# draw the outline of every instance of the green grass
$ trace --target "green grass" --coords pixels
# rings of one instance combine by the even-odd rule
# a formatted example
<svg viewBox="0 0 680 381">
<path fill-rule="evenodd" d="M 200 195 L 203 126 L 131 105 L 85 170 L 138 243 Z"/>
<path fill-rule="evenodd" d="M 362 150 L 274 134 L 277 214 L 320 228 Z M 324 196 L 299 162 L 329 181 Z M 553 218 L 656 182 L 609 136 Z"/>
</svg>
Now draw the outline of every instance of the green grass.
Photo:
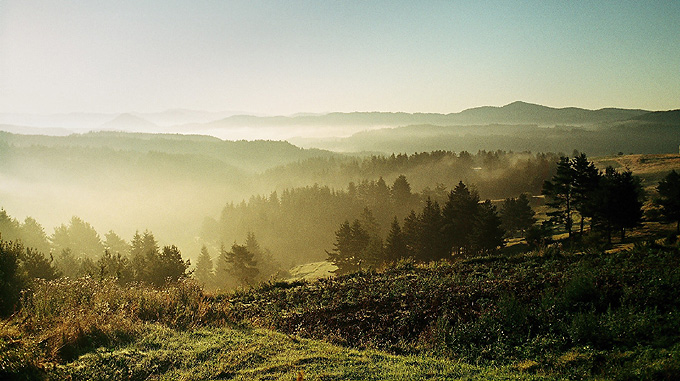
<svg viewBox="0 0 680 381">
<path fill-rule="evenodd" d="M 654 380 L 680 378 L 680 253 L 677 246 L 662 246 L 651 243 L 637 244 L 633 250 L 568 254 L 556 248 L 509 257 L 501 256 L 472 259 L 454 263 L 441 262 L 422 265 L 405 262 L 377 271 L 367 271 L 315 281 L 274 282 L 226 294 L 208 296 L 190 280 L 159 288 L 87 279 L 40 282 L 24 295 L 21 312 L 0 324 L 0 379 L 269 379 L 296 379 L 300 371 L 306 379 L 574 379 Z"/>
<path fill-rule="evenodd" d="M 374 350 L 357 350 L 339 347 L 322 341 L 298 338 L 262 329 L 205 328 L 183 331 L 178 331 L 157 325 L 150 325 L 143 336 L 131 344 L 116 348 L 100 348 L 73 361 L 56 367 L 50 373 L 52 378 L 65 378 L 98 380 L 119 379 L 143 380 L 149 379 L 198 380 L 232 379 L 241 380 L 295 380 L 300 372 L 306 380 L 440 380 L 547 379 L 538 375 L 522 373 L 520 369 L 510 366 L 501 367 L 468 365 L 453 360 L 424 356 L 398 356 Z"/>
</svg>

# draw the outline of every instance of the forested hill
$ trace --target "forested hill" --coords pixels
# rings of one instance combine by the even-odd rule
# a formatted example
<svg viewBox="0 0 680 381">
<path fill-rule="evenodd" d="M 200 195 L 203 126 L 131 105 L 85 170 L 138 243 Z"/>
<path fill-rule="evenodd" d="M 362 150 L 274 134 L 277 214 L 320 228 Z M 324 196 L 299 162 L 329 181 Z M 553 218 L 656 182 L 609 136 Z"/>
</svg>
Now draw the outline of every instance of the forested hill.
<svg viewBox="0 0 680 381">
<path fill-rule="evenodd" d="M 197 155 L 221 161 L 222 163 L 247 171 L 262 171 L 275 166 L 312 157 L 324 157 L 335 156 L 331 152 L 315 149 L 302 149 L 284 141 L 225 141 L 211 136 L 193 135 L 167 134 L 130 133 L 120 132 L 94 132 L 64 136 L 22 135 L 0 132 L 0 141 L 18 148 L 24 148 L 32 146 L 50 148 L 67 148 L 72 152 L 84 149 L 102 149 L 143 153 L 153 152 L 177 155 Z"/>
<path fill-rule="evenodd" d="M 354 151 L 395 152 L 446 150 L 475 152 L 479 150 L 500 150 L 546 152 L 570 152 L 575 149 L 596 156 L 612 155 L 619 152 L 649 154 L 676 153 L 680 142 L 680 111 L 646 113 L 633 119 L 592 125 L 585 127 L 574 125 L 559 125 L 551 127 L 540 126 L 536 124 L 518 124 L 456 125 L 445 126 L 430 124 L 378 129 L 359 132 L 349 137 L 337 139 L 292 139 L 291 142 L 304 147 L 315 147 L 332 150 L 350 152 Z"/>
<path fill-rule="evenodd" d="M 402 126 L 416 124 L 451 125 L 484 124 L 502 123 L 507 124 L 531 124 L 544 125 L 567 124 L 583 125 L 624 120 L 648 113 L 644 110 L 608 108 L 597 110 L 590 110 L 572 107 L 566 108 L 554 108 L 517 101 L 501 107 L 495 107 L 487 106 L 469 109 L 456 113 L 443 114 L 435 113 L 373 112 L 334 113 L 305 115 L 260 117 L 244 115 L 231 116 L 224 119 L 208 123 L 211 128 L 227 128 L 237 126 L 246 126 L 250 127 L 261 126 L 335 126 L 339 125 L 356 126 Z"/>
</svg>

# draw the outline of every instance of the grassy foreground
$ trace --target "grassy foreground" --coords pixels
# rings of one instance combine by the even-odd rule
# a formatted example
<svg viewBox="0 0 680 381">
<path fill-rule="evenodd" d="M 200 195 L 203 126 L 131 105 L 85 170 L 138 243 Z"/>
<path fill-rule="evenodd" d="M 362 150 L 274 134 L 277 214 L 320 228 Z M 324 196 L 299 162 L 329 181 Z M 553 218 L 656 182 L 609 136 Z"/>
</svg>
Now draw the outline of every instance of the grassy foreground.
<svg viewBox="0 0 680 381">
<path fill-rule="evenodd" d="M 271 283 L 227 294 L 210 296 L 189 280 L 158 289 L 140 285 L 119 285 L 113 280 L 67 279 L 38 283 L 24 294 L 21 308 L 11 319 L 0 323 L 0 379 L 250 379 L 317 380 L 364 379 L 557 379 L 680 380 L 680 253 L 676 244 L 665 246 L 647 242 L 627 251 L 570 254 L 556 248 L 512 257 L 479 258 L 455 263 L 440 262 L 427 265 L 401 263 L 379 271 L 368 271 L 312 282 L 300 281 Z"/>
<path fill-rule="evenodd" d="M 54 378 L 88 379 L 92 380 L 125 379 L 143 380 L 150 379 L 213 380 L 217 379 L 258 380 L 294 380 L 300 378 L 307 380 L 375 380 L 396 379 L 401 380 L 452 379 L 541 379 L 536 376 L 528 377 L 509 367 L 502 368 L 473 366 L 454 361 L 424 356 L 398 356 L 372 350 L 361 351 L 338 347 L 322 341 L 301 339 L 262 329 L 205 328 L 186 331 L 177 331 L 153 324 L 135 343 L 115 348 L 100 348 L 84 355 L 73 361 L 52 369 L 50 375 Z"/>
</svg>

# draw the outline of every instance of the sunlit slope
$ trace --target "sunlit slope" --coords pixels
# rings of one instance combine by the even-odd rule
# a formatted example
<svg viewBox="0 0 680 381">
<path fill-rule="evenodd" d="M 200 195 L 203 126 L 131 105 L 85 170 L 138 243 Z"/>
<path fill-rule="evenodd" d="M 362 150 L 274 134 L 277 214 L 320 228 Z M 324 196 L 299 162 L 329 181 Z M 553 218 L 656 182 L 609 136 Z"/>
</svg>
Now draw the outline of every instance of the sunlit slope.
<svg viewBox="0 0 680 381">
<path fill-rule="evenodd" d="M 207 380 L 225 379 L 244 380 L 294 380 L 300 375 L 305 380 L 380 380 L 393 379 L 397 380 L 520 379 L 543 379 L 536 376 L 523 375 L 512 367 L 489 367 L 468 365 L 457 361 L 424 356 L 399 356 L 373 350 L 356 350 L 339 347 L 322 341 L 301 339 L 267 330 L 257 329 L 206 328 L 187 331 L 178 331 L 158 326 L 149 327 L 148 333 L 132 344 L 118 348 L 102 348 L 55 369 L 54 376 L 70 376 L 76 379 L 102 380 L 115 379 L 143 380 L 150 379 L 176 379 Z"/>
<path fill-rule="evenodd" d="M 49 236 L 54 226 L 67 222 L 74 214 L 93 224 L 101 234 L 113 230 L 126 239 L 130 239 L 136 230 L 151 229 L 163 244 L 178 244 L 183 250 L 194 244 L 203 218 L 217 214 L 230 201 L 246 199 L 253 194 L 270 191 L 275 186 L 265 181 L 258 181 L 257 186 L 253 186 L 253 177 L 270 167 L 318 156 L 331 156 L 329 152 L 301 149 L 285 142 L 264 141 L 248 142 L 244 141 L 230 142 L 210 137 L 173 135 L 137 134 L 102 132 L 62 137 L 17 135 L 0 132 L 0 205 L 22 221 L 26 215 L 39 219 Z"/>
<path fill-rule="evenodd" d="M 567 122 L 542 123 L 542 118 L 533 119 L 527 118 L 523 123 L 501 122 L 478 122 L 465 125 L 444 125 L 432 123 L 407 125 L 395 128 L 386 128 L 360 132 L 349 137 L 330 139 L 291 139 L 295 144 L 305 147 L 314 147 L 339 151 L 415 152 L 420 151 L 446 150 L 475 152 L 479 150 L 496 150 L 544 152 L 564 152 L 569 154 L 575 149 L 593 156 L 609 155 L 621 152 L 628 153 L 656 154 L 677 152 L 680 144 L 680 114 L 676 111 L 646 113 L 627 120 L 608 121 L 586 124 Z"/>
</svg>

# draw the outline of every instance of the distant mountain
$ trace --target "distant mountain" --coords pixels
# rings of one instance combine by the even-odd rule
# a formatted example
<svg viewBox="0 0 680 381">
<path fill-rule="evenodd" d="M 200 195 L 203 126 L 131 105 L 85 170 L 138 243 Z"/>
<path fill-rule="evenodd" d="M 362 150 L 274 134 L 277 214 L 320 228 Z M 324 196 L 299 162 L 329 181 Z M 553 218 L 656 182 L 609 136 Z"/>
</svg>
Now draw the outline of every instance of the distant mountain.
<svg viewBox="0 0 680 381">
<path fill-rule="evenodd" d="M 663 124 L 680 126 L 680 109 L 676 110 L 664 111 L 650 112 L 631 119 L 635 120 Z"/>
<path fill-rule="evenodd" d="M 66 136 L 74 133 L 74 131 L 62 128 L 54 127 L 43 127 L 21 126 L 16 125 L 0 124 L 0 131 L 8 132 L 13 134 L 34 135 Z"/>
<path fill-rule="evenodd" d="M 160 126 L 169 126 L 196 123 L 207 123 L 213 121 L 222 119 L 237 113 L 232 111 L 218 112 L 209 112 L 196 110 L 182 109 L 171 109 L 162 112 L 154 113 L 132 113 L 132 115 L 140 117 Z"/>
<path fill-rule="evenodd" d="M 122 131 L 144 131 L 151 132 L 158 129 L 157 125 L 147 120 L 133 114 L 125 113 L 126 114 L 121 114 L 113 119 L 101 125 L 99 129 L 103 130 Z"/>
<path fill-rule="evenodd" d="M 445 126 L 456 125 L 517 124 L 556 125 L 566 124 L 573 125 L 585 125 L 626 120 L 645 114 L 649 112 L 644 110 L 607 108 L 598 110 L 590 110 L 572 107 L 566 108 L 554 108 L 518 101 L 501 107 L 486 106 L 464 110 L 458 113 L 442 114 L 432 113 L 370 112 L 330 113 L 321 115 L 311 114 L 301 114 L 293 116 L 283 116 L 261 117 L 246 115 L 236 115 L 200 126 L 191 126 L 195 128 L 208 128 L 212 129 L 241 127 L 304 126 L 330 127 L 334 126 L 375 127 L 392 127 L 424 124 Z"/>
<path fill-rule="evenodd" d="M 457 124 L 526 124 L 549 125 L 562 124 L 583 125 L 626 120 L 649 112 L 644 110 L 608 108 L 596 110 L 591 110 L 572 107 L 564 108 L 554 108 L 523 102 L 517 101 L 501 107 L 483 107 L 464 110 L 455 117 Z"/>
</svg>

